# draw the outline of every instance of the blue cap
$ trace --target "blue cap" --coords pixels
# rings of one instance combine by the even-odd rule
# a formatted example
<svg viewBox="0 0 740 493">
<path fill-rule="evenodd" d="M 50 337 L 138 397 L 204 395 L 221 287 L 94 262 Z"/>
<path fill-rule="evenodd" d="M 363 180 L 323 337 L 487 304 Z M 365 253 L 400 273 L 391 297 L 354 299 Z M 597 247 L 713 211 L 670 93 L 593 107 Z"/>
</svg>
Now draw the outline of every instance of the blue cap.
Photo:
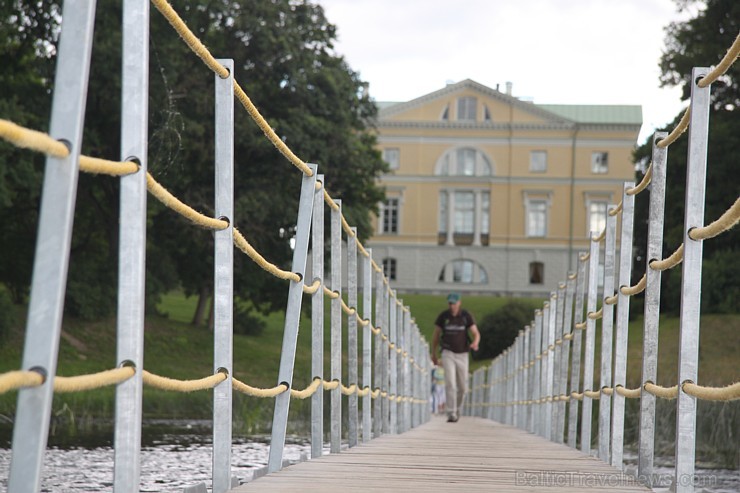
<svg viewBox="0 0 740 493">
<path fill-rule="evenodd" d="M 447 298 L 448 303 L 455 303 L 459 301 L 460 301 L 461 297 L 459 293 L 450 293 Z"/>
</svg>

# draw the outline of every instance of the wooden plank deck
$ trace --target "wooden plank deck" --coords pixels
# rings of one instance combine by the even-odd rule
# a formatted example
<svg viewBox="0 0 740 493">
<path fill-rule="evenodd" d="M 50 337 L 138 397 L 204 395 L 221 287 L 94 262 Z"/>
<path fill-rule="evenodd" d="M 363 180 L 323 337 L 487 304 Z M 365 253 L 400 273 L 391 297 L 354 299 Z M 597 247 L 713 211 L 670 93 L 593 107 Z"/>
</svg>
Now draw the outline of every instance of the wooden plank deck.
<svg viewBox="0 0 740 493">
<path fill-rule="evenodd" d="M 236 488 L 231 492 L 323 492 L 370 491 L 441 492 L 536 492 L 560 493 L 584 491 L 651 492 L 648 488 L 636 483 L 634 479 L 597 459 L 515 428 L 479 418 L 463 417 L 456 423 L 447 423 L 444 417 L 436 416 L 430 422 L 401 435 L 386 435 L 343 452 L 296 464 Z"/>
</svg>

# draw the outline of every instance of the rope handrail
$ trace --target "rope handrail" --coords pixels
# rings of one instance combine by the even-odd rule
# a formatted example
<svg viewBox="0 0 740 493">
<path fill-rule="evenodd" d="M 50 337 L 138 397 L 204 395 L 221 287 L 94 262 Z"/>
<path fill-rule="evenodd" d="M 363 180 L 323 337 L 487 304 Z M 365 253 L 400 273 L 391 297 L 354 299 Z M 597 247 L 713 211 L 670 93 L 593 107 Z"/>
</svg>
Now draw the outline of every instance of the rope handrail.
<svg viewBox="0 0 740 493">
<path fill-rule="evenodd" d="M 699 87 L 704 88 L 708 86 L 715 81 L 722 75 L 724 74 L 740 55 L 740 33 L 738 35 L 719 64 L 699 81 L 697 84 Z"/>
<path fill-rule="evenodd" d="M 610 208 L 608 212 L 609 216 L 615 216 L 623 211 L 623 200 L 620 200 L 616 207 L 612 208 Z"/>
<path fill-rule="evenodd" d="M 235 378 L 232 378 L 232 385 L 233 389 L 241 393 L 255 397 L 265 398 L 268 397 L 274 397 L 288 390 L 288 388 L 284 383 L 271 388 L 259 388 L 251 386 Z"/>
<path fill-rule="evenodd" d="M 302 277 L 295 273 L 281 269 L 275 265 L 267 261 L 260 253 L 256 251 L 236 227 L 233 227 L 233 234 L 234 244 L 245 253 L 259 266 L 266 271 L 278 278 L 295 282 L 300 282 Z"/>
<path fill-rule="evenodd" d="M 641 394 L 641 389 L 640 387 L 633 389 L 628 389 L 621 385 L 616 385 L 615 389 L 618 394 L 626 398 L 640 398 Z"/>
<path fill-rule="evenodd" d="M 634 187 L 628 189 L 624 192 L 628 195 L 636 195 L 640 193 L 647 188 L 651 181 L 652 177 L 652 162 L 648 167 L 642 179 L 639 184 Z"/>
<path fill-rule="evenodd" d="M 579 260 L 582 262 L 585 262 L 589 260 L 590 256 L 590 252 L 579 256 Z"/>
<path fill-rule="evenodd" d="M 733 228 L 740 220 L 740 197 L 738 197 L 732 206 L 725 211 L 719 218 L 708 225 L 701 227 L 691 229 L 688 233 L 689 238 L 696 241 L 706 240 L 714 237 Z"/>
<path fill-rule="evenodd" d="M 303 390 L 291 389 L 290 394 L 292 398 L 305 399 L 313 395 L 319 388 L 322 384 L 322 379 L 317 377 L 318 378 L 314 378 L 311 384 Z"/>
<path fill-rule="evenodd" d="M 684 244 L 682 243 L 670 256 L 662 260 L 654 260 L 649 263 L 650 268 L 654 270 L 661 271 L 667 270 L 672 268 L 678 265 L 682 262 L 683 258 Z"/>
<path fill-rule="evenodd" d="M 321 286 L 321 280 L 317 279 L 315 279 L 311 285 L 306 285 L 304 282 L 303 291 L 304 293 L 308 294 L 312 294 L 316 293 Z"/>
<path fill-rule="evenodd" d="M 199 390 L 209 389 L 214 387 L 228 378 L 226 373 L 222 372 L 218 372 L 212 375 L 203 378 L 191 380 L 183 380 L 170 378 L 157 375 L 143 369 L 142 374 L 143 384 L 162 390 L 182 392 L 191 392 Z"/>
<path fill-rule="evenodd" d="M 596 243 L 600 243 L 601 242 L 605 239 L 606 229 L 603 229 L 600 234 L 596 236 L 591 238 L 592 241 Z"/>
<path fill-rule="evenodd" d="M 584 390 L 583 393 L 584 396 L 590 398 L 594 400 L 599 400 L 601 396 L 601 391 L 599 390 L 594 391 L 590 390 Z"/>
<path fill-rule="evenodd" d="M 701 386 L 690 381 L 686 381 L 680 386 L 685 393 L 697 398 L 704 400 L 717 401 L 731 401 L 740 399 L 740 381 L 724 387 L 715 387 Z"/>
<path fill-rule="evenodd" d="M 596 320 L 601 319 L 603 314 L 603 305 L 600 309 L 595 312 L 589 312 L 587 316 L 589 318 L 587 319 Z"/>
<path fill-rule="evenodd" d="M 196 224 L 212 230 L 221 230 L 225 229 L 230 225 L 227 221 L 206 216 L 194 210 L 194 209 L 178 199 L 157 182 L 150 173 L 147 172 L 146 180 L 148 191 L 164 205 Z"/>
<path fill-rule="evenodd" d="M 604 304 L 609 305 L 613 305 L 617 303 L 618 301 L 618 294 L 615 294 L 615 295 L 608 297 L 604 298 Z"/>
<path fill-rule="evenodd" d="M 170 24 L 185 43 L 212 71 L 222 78 L 228 77 L 229 73 L 212 55 L 208 49 L 188 27 L 171 5 L 165 0 L 151 0 L 154 5 Z M 268 139 L 290 162 L 308 176 L 312 176 L 313 172 L 301 159 L 297 157 L 275 132 L 256 107 L 248 96 L 234 78 L 234 93 L 236 97 Z"/>
<path fill-rule="evenodd" d="M 624 286 L 620 287 L 620 292 L 627 296 L 632 296 L 640 293 L 645 290 L 646 284 L 646 274 L 644 274 L 638 282 L 638 283 L 633 286 L 628 286 L 630 287 Z"/>
<path fill-rule="evenodd" d="M 0 375 L 0 395 L 13 390 L 28 387 L 34 387 L 42 385 L 44 381 L 43 377 L 40 373 L 33 371 L 11 371 L 1 374 Z"/>
<path fill-rule="evenodd" d="M 690 108 L 686 108 L 685 112 L 683 113 L 682 117 L 677 125 L 670 133 L 670 134 L 656 143 L 656 146 L 660 148 L 666 148 L 678 139 L 687 129 L 689 125 L 690 115 Z"/>
<path fill-rule="evenodd" d="M 584 394 L 573 391 L 570 395 L 571 398 L 581 401 L 583 400 Z"/>
<path fill-rule="evenodd" d="M 655 384 L 651 382 L 647 382 L 642 386 L 647 392 L 657 397 L 671 400 L 677 398 L 678 394 L 678 387 L 677 385 L 670 387 L 665 387 Z"/>
<path fill-rule="evenodd" d="M 57 376 L 54 380 L 54 391 L 60 393 L 68 393 L 95 389 L 120 383 L 129 379 L 134 376 L 136 369 L 130 366 L 124 366 L 117 368 L 103 371 L 91 374 L 68 377 Z"/>
</svg>

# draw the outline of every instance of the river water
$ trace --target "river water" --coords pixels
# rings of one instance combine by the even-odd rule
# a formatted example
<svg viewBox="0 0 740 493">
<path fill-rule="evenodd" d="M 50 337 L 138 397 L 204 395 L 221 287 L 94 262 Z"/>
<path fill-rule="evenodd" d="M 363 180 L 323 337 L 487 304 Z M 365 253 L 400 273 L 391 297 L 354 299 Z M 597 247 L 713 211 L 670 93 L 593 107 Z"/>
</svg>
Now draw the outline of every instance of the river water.
<svg viewBox="0 0 740 493">
<path fill-rule="evenodd" d="M 211 464 L 211 436 L 204 422 L 177 423 L 179 427 L 146 427 L 142 437 L 141 470 L 141 492 L 181 492 L 184 487 L 203 482 L 210 488 Z M 96 492 L 112 490 L 113 467 L 113 452 L 109 433 L 102 437 L 106 444 L 97 444 L 88 436 L 83 440 L 84 446 L 69 445 L 65 440 L 52 439 L 45 455 L 41 492 Z M 232 448 L 232 474 L 244 481 L 251 479 L 254 471 L 267 465 L 269 450 L 267 436 L 235 437 Z M 697 470 L 696 493 L 740 493 L 740 472 L 736 470 L 702 468 Z M 293 438 L 285 447 L 285 458 L 292 462 L 303 460 L 310 454 L 310 445 L 307 441 Z M 7 434 L 4 440 L 0 437 L 0 491 L 6 491 L 11 453 Z M 667 492 L 672 472 L 670 462 L 657 458 L 656 463 L 656 473 L 663 484 L 655 488 L 655 492 Z M 626 454 L 627 472 L 634 472 L 636 457 Z"/>
</svg>

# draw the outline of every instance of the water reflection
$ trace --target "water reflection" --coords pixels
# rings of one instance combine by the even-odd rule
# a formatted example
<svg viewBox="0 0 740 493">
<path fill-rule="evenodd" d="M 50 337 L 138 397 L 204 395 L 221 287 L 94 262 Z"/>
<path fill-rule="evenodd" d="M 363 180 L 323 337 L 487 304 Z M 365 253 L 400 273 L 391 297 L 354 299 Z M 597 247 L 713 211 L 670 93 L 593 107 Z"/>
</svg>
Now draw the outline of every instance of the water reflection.
<svg viewBox="0 0 740 493">
<path fill-rule="evenodd" d="M 182 428 L 183 423 L 169 422 L 153 427 L 151 422 L 146 426 L 142 435 L 141 468 L 141 492 L 180 492 L 183 487 L 203 482 L 210 488 L 212 469 L 212 451 L 210 431 L 203 423 L 189 422 Z M 114 453 L 109 435 L 98 439 L 108 443 L 88 448 L 53 445 L 57 440 L 53 440 L 45 455 L 41 492 L 95 492 L 112 490 Z M 242 481 L 250 479 L 254 470 L 266 466 L 269 454 L 269 445 L 265 436 L 255 437 L 234 437 L 232 449 L 232 475 L 239 477 Z M 310 444 L 294 441 L 286 444 L 284 457 L 295 463 L 310 453 Z M 0 491 L 6 491 L 11 451 L 8 443 L 2 443 L 0 450 Z M 85 440 L 87 446 L 94 439 L 88 436 Z"/>
</svg>

